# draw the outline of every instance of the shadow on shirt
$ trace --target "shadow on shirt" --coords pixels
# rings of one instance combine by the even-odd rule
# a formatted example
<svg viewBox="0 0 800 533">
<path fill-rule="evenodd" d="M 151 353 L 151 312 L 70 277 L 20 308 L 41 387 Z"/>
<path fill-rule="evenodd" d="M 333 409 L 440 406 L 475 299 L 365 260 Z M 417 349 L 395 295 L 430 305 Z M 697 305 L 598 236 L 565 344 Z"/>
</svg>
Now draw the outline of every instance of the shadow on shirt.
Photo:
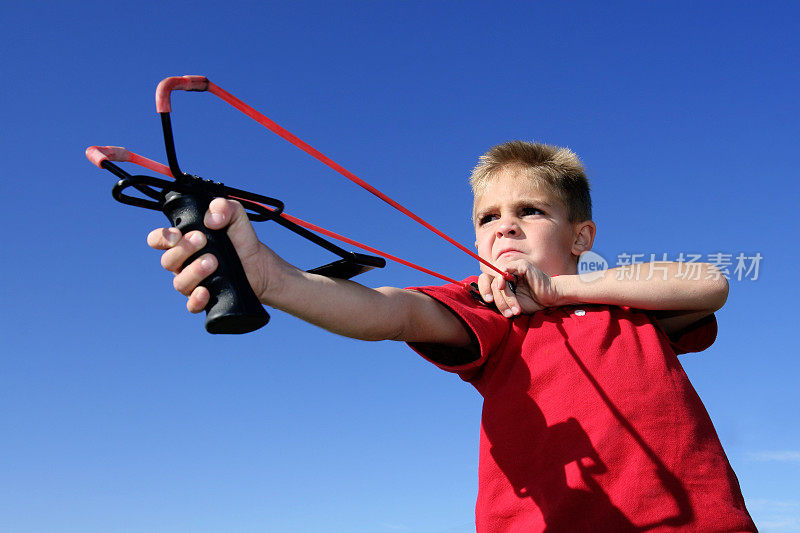
<svg viewBox="0 0 800 533">
<path fill-rule="evenodd" d="M 500 417 L 484 417 L 483 428 L 491 444 L 490 453 L 518 496 L 531 498 L 541 512 L 548 532 L 565 531 L 608 531 L 621 532 L 644 531 L 661 526 L 681 526 L 692 521 L 693 513 L 686 490 L 680 482 L 666 467 L 614 404 L 580 359 L 568 341 L 566 347 L 575 362 L 617 421 L 630 435 L 653 464 L 658 481 L 673 500 L 677 511 L 673 515 L 649 524 L 635 525 L 612 502 L 592 475 L 604 474 L 607 469 L 578 420 L 573 418 L 548 426 L 542 412 L 534 400 L 527 395 L 527 388 L 530 384 L 530 373 L 524 363 L 518 367 L 526 376 L 516 376 L 512 387 L 521 397 L 514 400 L 505 395 L 503 399 L 507 406 L 513 405 L 513 410 Z M 566 466 L 575 461 L 587 490 L 568 487 Z M 509 432 L 502 426 L 513 423 L 515 431 Z M 563 328 L 559 325 L 562 335 L 566 338 Z M 528 386 L 520 387 L 525 380 Z"/>
</svg>

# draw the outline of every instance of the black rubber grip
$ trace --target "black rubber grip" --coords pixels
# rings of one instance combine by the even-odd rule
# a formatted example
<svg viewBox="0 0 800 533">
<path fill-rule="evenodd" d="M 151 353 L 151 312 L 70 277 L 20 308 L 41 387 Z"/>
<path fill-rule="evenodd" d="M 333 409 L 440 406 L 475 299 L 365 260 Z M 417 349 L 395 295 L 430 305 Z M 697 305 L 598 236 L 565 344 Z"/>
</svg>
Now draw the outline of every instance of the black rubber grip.
<svg viewBox="0 0 800 533">
<path fill-rule="evenodd" d="M 210 299 L 205 309 L 207 315 L 205 325 L 207 332 L 214 334 L 240 334 L 253 331 L 267 324 L 270 317 L 251 288 L 235 249 L 224 230 L 211 230 L 204 225 L 203 219 L 212 198 L 206 195 L 180 193 L 173 191 L 166 194 L 163 211 L 173 226 L 179 229 L 182 234 L 196 230 L 202 231 L 206 237 L 207 243 L 205 247 L 186 260 L 185 267 L 204 253 L 212 253 L 218 261 L 218 268 L 200 284 L 210 291 Z"/>
</svg>

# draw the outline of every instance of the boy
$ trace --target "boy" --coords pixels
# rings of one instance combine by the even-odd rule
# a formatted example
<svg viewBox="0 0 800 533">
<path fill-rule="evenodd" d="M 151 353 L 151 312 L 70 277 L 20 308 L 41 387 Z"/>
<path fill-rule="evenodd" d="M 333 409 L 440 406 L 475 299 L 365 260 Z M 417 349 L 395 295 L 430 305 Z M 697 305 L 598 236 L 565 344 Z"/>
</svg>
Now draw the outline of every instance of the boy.
<svg viewBox="0 0 800 533">
<path fill-rule="evenodd" d="M 578 256 L 591 248 L 595 236 L 588 182 L 579 159 L 568 149 L 515 141 L 489 149 L 473 172 L 475 243 L 480 256 L 518 278 L 512 291 L 503 278 L 484 266 L 476 281 L 484 304 L 459 285 L 405 289 L 386 287 L 370 289 L 351 281 L 314 276 L 291 266 L 258 241 L 239 204 L 217 198 L 206 215 L 206 226 L 227 229 L 259 301 L 339 334 L 363 340 L 403 340 L 429 360 L 474 385 L 484 398 L 480 440 L 479 489 L 475 522 L 480 532 L 693 530 L 698 531 L 755 531 L 736 480 L 705 410 L 674 354 L 704 350 L 716 337 L 715 313 L 727 299 L 728 283 L 713 266 L 704 264 L 689 277 L 678 263 L 642 264 L 636 276 L 623 276 L 614 268 L 590 283 L 577 276 Z M 213 256 L 203 256 L 181 270 L 182 263 L 205 243 L 199 231 L 183 236 L 174 228 L 151 231 L 147 243 L 163 251 L 162 266 L 176 273 L 174 287 L 189 298 L 187 308 L 200 313 L 208 299 L 208 291 L 197 284 L 217 266 Z"/>
</svg>

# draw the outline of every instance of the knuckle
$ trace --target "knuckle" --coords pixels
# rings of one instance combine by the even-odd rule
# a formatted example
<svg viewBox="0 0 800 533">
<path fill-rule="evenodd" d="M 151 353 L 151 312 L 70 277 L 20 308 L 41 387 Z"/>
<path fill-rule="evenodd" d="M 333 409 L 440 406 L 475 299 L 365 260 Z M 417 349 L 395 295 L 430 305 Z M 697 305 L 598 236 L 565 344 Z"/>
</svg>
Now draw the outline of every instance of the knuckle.
<svg viewBox="0 0 800 533">
<path fill-rule="evenodd" d="M 173 262 L 170 257 L 175 254 L 170 254 L 166 252 L 161 255 L 160 263 L 163 268 L 169 271 L 173 271 Z"/>
<path fill-rule="evenodd" d="M 181 271 L 186 255 L 180 248 L 176 248 L 167 251 L 162 254 L 161 261 L 162 267 L 169 271 L 173 272 L 177 274 Z"/>
<path fill-rule="evenodd" d="M 240 214 L 244 213 L 244 208 L 242 204 L 238 201 L 234 200 L 228 200 L 227 203 L 234 211 L 237 215 Z"/>
<path fill-rule="evenodd" d="M 207 253 L 200 257 L 198 261 L 193 264 L 193 270 L 195 270 L 198 276 L 202 276 L 205 277 L 211 274 L 217 267 L 217 262 L 215 257 L 213 254 Z"/>
<path fill-rule="evenodd" d="M 187 233 L 185 240 L 189 242 L 187 246 L 190 251 L 195 251 L 205 246 L 206 241 L 206 237 L 200 230 L 195 230 Z"/>
<path fill-rule="evenodd" d="M 209 301 L 209 294 L 206 288 L 198 285 L 192 292 L 187 303 L 187 306 L 192 313 L 199 313 L 204 310 Z"/>
<path fill-rule="evenodd" d="M 187 301 L 187 309 L 192 313 L 199 313 L 203 308 L 199 300 L 198 294 L 198 290 L 194 290 Z"/>
<path fill-rule="evenodd" d="M 191 291 L 187 291 L 186 281 L 185 280 L 185 276 L 179 275 L 173 279 L 173 286 L 176 291 L 180 293 L 188 296 Z"/>
</svg>

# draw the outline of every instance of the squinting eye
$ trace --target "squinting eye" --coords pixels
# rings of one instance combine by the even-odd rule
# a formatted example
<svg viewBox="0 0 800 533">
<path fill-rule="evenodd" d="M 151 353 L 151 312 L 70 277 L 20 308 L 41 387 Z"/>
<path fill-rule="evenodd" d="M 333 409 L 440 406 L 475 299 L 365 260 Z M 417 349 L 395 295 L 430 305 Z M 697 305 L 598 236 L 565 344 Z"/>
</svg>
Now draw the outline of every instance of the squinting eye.
<svg viewBox="0 0 800 533">
<path fill-rule="evenodd" d="M 533 207 L 527 207 L 522 209 L 522 215 L 524 216 L 537 215 L 543 214 L 545 213 L 541 210 L 537 208 Z"/>
<path fill-rule="evenodd" d="M 481 225 L 487 224 L 496 218 L 496 215 L 492 214 L 488 214 L 479 218 L 478 224 Z"/>
</svg>

